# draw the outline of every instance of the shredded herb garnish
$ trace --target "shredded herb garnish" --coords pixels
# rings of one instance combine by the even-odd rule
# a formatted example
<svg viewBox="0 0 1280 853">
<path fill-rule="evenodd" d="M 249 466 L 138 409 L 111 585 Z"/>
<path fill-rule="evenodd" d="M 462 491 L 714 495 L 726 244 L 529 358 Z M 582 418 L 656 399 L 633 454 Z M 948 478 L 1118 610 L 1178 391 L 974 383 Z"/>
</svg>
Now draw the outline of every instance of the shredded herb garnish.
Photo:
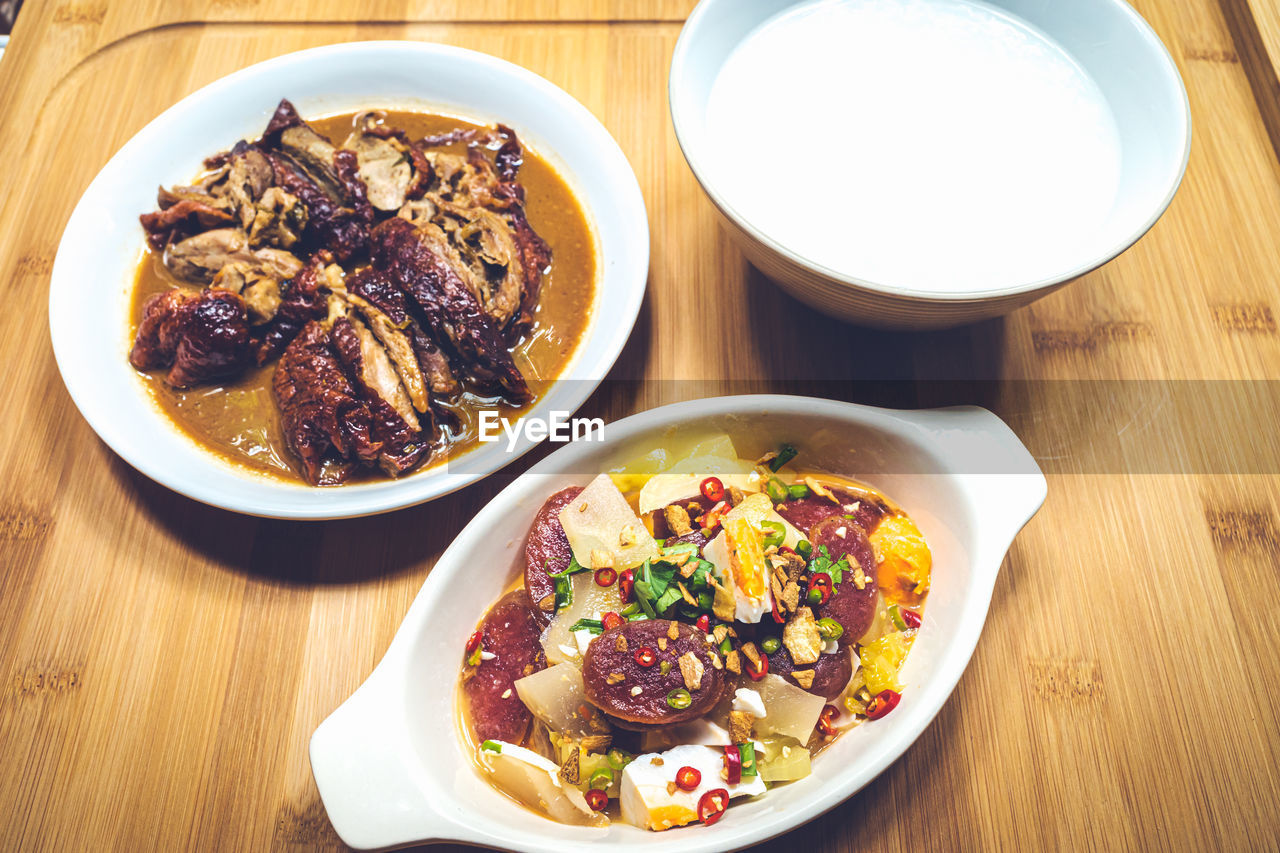
<svg viewBox="0 0 1280 853">
<path fill-rule="evenodd" d="M 830 555 L 826 546 L 819 546 L 809 565 L 809 570 L 814 573 L 825 573 L 831 577 L 833 587 L 841 582 L 844 571 L 851 571 L 847 555 L 835 562 L 831 560 Z"/>
</svg>

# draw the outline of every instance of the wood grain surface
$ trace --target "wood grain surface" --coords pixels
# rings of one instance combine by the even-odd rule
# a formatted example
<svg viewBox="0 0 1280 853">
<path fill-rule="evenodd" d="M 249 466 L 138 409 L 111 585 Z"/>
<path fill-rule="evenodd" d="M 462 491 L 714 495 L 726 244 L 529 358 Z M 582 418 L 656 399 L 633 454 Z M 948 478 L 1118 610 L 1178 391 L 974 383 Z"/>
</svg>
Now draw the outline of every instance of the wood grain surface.
<svg viewBox="0 0 1280 853">
<path fill-rule="evenodd" d="M 1280 258 L 1280 114 L 1274 63 L 1280 17 L 1272 0 L 1138 0 L 1136 4 L 1170 48 L 1190 90 L 1195 139 L 1186 181 L 1168 213 L 1135 248 L 1102 269 L 1011 317 L 939 334 L 893 334 L 840 325 L 790 300 L 751 269 L 727 241 L 682 159 L 668 120 L 664 87 L 671 49 L 693 0 L 429 0 L 350 3 L 346 0 L 28 0 L 0 68 L 0 288 L 0 350 L 7 416 L 0 431 L 0 850 L 340 849 L 309 774 L 308 735 L 372 670 L 432 564 L 468 518 L 532 460 L 433 504 L 374 519 L 309 526 L 239 517 L 187 501 L 142 478 L 101 444 L 72 406 L 55 369 L 45 319 L 50 265 L 70 210 L 99 167 L 142 125 L 185 94 L 244 65 L 300 48 L 355 39 L 404 38 L 451 43 L 510 58 L 561 85 L 601 118 L 632 161 L 648 203 L 654 248 L 649 293 L 631 343 L 586 411 L 612 419 L 665 402 L 715 393 L 776 390 L 903 406 L 966 402 L 985 404 L 1010 422 L 1050 475 L 1050 498 L 1007 555 L 982 641 L 955 694 L 917 744 L 870 787 L 821 819 L 770 845 L 777 850 L 1062 849 L 1256 849 L 1280 847 L 1280 521 L 1278 262 Z"/>
</svg>

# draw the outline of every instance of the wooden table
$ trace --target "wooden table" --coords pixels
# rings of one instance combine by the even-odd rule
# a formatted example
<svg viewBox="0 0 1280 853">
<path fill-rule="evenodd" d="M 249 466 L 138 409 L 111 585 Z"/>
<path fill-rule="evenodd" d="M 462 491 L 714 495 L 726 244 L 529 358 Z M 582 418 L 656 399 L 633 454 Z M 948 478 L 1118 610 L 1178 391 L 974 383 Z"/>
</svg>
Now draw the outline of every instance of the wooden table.
<svg viewBox="0 0 1280 853">
<path fill-rule="evenodd" d="M 654 249 L 649 295 L 631 342 L 587 412 L 613 418 L 679 398 L 753 390 L 797 391 L 902 406 L 981 402 L 1006 418 L 1039 458 L 1051 481 L 1047 505 L 1016 541 L 1003 567 L 984 637 L 956 693 L 918 743 L 866 791 L 773 847 L 816 850 L 1256 847 L 1280 845 L 1280 629 L 1277 273 L 1280 256 L 1280 87 L 1271 58 L 1280 44 L 1280 12 L 1269 1 L 1141 0 L 1136 4 L 1169 46 L 1190 90 L 1196 139 L 1186 179 L 1168 214 L 1133 251 L 1053 296 L 1007 318 L 940 334 L 892 334 L 841 326 L 788 299 L 749 267 L 722 234 L 678 150 L 666 111 L 665 78 L 672 45 L 693 0 L 304 0 L 29 0 L 0 69 L 0 280 L 7 306 L 0 319 L 7 420 L 0 444 L 0 850 L 340 848 L 324 814 L 306 759 L 310 731 L 370 673 L 433 562 L 468 518 L 532 459 L 448 499 L 380 518 L 309 526 L 239 517 L 185 500 L 142 478 L 99 442 L 69 402 L 52 358 L 44 317 L 50 268 L 63 226 L 81 192 L 108 157 L 150 118 L 193 89 L 252 62 L 315 44 L 398 37 L 453 43 L 510 58 L 563 86 L 603 120 L 632 161 L 648 202 Z"/>
</svg>

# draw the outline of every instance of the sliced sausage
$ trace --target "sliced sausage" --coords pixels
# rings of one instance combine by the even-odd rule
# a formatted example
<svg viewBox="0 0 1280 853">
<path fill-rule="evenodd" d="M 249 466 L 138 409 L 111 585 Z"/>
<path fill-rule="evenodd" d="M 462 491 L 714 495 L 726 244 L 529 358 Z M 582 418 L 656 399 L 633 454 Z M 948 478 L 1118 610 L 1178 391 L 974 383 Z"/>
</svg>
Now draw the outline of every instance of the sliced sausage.
<svg viewBox="0 0 1280 853">
<path fill-rule="evenodd" d="M 777 506 L 777 510 L 788 522 L 807 535 L 818 522 L 831 517 L 849 515 L 868 533 L 872 532 L 889 510 L 879 501 L 840 487 L 827 485 L 831 492 L 841 501 L 837 504 L 824 497 L 814 496 L 783 502 Z"/>
<path fill-rule="evenodd" d="M 834 654 L 822 654 L 817 662 L 811 665 L 796 666 L 789 651 L 783 646 L 769 656 L 769 670 L 813 694 L 832 700 L 839 696 L 851 679 L 853 670 L 849 648 L 843 647 Z M 809 687 L 803 687 L 793 674 L 796 669 L 814 671 L 814 678 Z"/>
<path fill-rule="evenodd" d="M 479 740 L 491 739 L 520 744 L 528 733 L 532 716 L 520 700 L 514 688 L 514 681 L 545 667 L 545 658 L 539 641 L 541 629 L 534 618 L 528 596 L 523 590 L 516 590 L 503 597 L 488 612 L 481 626 L 481 648 L 495 657 L 480 662 L 470 673 L 464 684 L 464 694 L 468 704 L 469 716 Z"/>
<path fill-rule="evenodd" d="M 874 617 L 878 591 L 876 581 L 874 553 L 866 532 L 857 522 L 842 516 L 832 516 L 816 523 L 809 532 L 815 554 L 820 547 L 825 546 L 833 563 L 848 555 L 850 566 L 861 566 L 864 576 L 863 588 L 859 588 L 853 572 L 844 571 L 841 583 L 834 585 L 832 599 L 814 610 L 815 619 L 832 618 L 842 626 L 843 633 L 839 641 L 842 646 L 853 644 L 867 631 Z"/>
<path fill-rule="evenodd" d="M 583 672 L 586 698 L 625 727 L 673 724 L 703 716 L 720 700 L 725 688 L 724 671 L 713 666 L 713 647 L 707 642 L 705 634 L 689 624 L 664 620 L 645 620 L 626 623 L 593 639 L 584 655 Z M 689 652 L 703 666 L 697 688 L 688 685 L 678 660 Z M 682 688 L 688 691 L 693 702 L 686 708 L 673 708 L 668 701 L 669 694 Z M 641 665 L 636 656 L 640 649 L 652 650 L 654 663 L 650 666 Z"/>
<path fill-rule="evenodd" d="M 556 493 L 546 501 L 535 517 L 527 538 L 525 548 L 525 587 L 532 605 L 535 620 L 544 628 L 554 614 L 554 582 L 548 573 L 558 573 L 567 568 L 572 556 L 571 548 L 558 516 L 562 509 L 583 491 L 583 487 L 573 486 Z"/>
</svg>

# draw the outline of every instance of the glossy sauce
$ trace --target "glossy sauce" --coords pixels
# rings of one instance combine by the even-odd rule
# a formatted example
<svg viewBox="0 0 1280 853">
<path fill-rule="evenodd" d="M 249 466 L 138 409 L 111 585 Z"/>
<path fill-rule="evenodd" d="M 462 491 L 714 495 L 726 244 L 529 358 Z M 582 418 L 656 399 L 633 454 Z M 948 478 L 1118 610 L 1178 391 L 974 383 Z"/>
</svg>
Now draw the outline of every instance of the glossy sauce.
<svg viewBox="0 0 1280 853">
<path fill-rule="evenodd" d="M 590 320 L 598 268 L 595 239 L 580 204 L 554 168 L 526 146 L 517 179 L 526 188 L 526 215 L 531 225 L 553 250 L 550 272 L 544 276 L 533 325 L 512 348 L 514 360 L 534 395 L 525 406 L 513 406 L 501 398 L 476 393 L 464 382 L 462 391 L 446 406 L 458 419 L 457 429 L 443 425 L 431 459 L 406 476 L 442 464 L 448 457 L 469 450 L 477 444 L 478 409 L 494 409 L 510 419 L 534 405 L 569 362 Z M 165 369 L 140 373 L 159 408 L 193 440 L 230 462 L 281 479 L 303 482 L 298 463 L 286 446 L 271 386 L 275 362 L 260 368 L 252 368 L 234 382 L 184 390 L 172 388 L 164 382 Z M 132 303 L 130 340 L 136 332 L 143 303 L 152 295 L 180 284 L 148 247 L 139 265 Z M 404 130 L 412 138 L 443 133 L 460 127 L 479 128 L 475 124 L 451 117 L 402 111 L 388 111 L 384 123 Z M 350 133 L 356 113 L 308 121 L 315 130 L 339 145 Z M 381 473 L 360 467 L 348 481 L 383 479 Z M 461 143 L 435 150 L 463 153 L 466 147 Z"/>
</svg>

